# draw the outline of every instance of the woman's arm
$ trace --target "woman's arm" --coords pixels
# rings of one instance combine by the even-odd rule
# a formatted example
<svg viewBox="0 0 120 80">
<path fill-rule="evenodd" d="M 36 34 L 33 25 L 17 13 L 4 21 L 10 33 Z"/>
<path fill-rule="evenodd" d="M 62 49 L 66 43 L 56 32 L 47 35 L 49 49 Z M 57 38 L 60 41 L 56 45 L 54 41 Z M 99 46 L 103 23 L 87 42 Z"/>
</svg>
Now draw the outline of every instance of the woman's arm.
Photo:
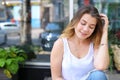
<svg viewBox="0 0 120 80">
<path fill-rule="evenodd" d="M 96 50 L 95 51 L 94 64 L 96 69 L 100 70 L 104 70 L 108 68 L 109 64 L 109 58 L 108 45 L 108 26 L 109 22 L 107 16 L 103 14 L 101 14 L 101 18 L 104 19 L 105 23 L 103 27 L 103 32 L 100 44 L 98 49 Z"/>
<path fill-rule="evenodd" d="M 52 80 L 63 80 L 62 77 L 62 68 L 61 70 L 62 66 L 62 63 L 63 51 L 64 53 L 63 48 L 63 43 L 62 39 L 58 39 L 54 44 L 53 48 L 51 52 L 51 56 L 50 60 L 51 64 L 51 70 Z"/>
</svg>

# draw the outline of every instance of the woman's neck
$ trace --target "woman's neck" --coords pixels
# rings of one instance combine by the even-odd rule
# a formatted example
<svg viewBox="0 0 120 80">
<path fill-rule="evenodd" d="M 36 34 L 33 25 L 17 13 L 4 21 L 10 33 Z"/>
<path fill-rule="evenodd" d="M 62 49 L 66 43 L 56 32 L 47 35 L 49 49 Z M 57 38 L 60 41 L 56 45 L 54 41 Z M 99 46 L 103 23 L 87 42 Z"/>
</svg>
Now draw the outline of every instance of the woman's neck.
<svg viewBox="0 0 120 80">
<path fill-rule="evenodd" d="M 79 45 L 88 44 L 90 44 L 91 41 L 88 39 L 84 39 L 84 40 L 77 37 L 78 36 L 74 36 L 69 39 L 69 40 L 74 42 Z"/>
</svg>

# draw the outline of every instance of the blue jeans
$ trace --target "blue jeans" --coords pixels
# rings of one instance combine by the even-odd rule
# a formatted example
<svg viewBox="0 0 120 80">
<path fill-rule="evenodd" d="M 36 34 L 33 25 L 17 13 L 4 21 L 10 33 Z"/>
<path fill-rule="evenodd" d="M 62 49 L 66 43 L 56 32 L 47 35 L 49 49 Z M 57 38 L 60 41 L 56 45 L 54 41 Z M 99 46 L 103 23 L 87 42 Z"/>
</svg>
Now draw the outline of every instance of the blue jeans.
<svg viewBox="0 0 120 80">
<path fill-rule="evenodd" d="M 92 72 L 91 72 L 87 80 L 108 80 L 105 73 L 103 71 L 97 70 Z"/>
</svg>

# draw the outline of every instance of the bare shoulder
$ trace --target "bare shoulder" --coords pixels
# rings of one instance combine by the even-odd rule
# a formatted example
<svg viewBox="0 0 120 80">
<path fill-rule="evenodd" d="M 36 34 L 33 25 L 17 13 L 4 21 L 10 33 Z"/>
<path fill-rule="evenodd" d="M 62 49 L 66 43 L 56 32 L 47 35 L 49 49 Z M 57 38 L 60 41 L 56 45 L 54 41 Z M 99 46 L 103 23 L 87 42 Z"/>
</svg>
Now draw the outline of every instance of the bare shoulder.
<svg viewBox="0 0 120 80">
<path fill-rule="evenodd" d="M 63 40 L 60 38 L 56 40 L 54 44 L 52 49 L 51 54 L 60 55 L 63 53 Z"/>
<path fill-rule="evenodd" d="M 60 47 L 59 48 L 63 46 L 63 42 L 62 38 L 60 38 L 56 40 L 53 47 L 56 46 Z"/>
</svg>

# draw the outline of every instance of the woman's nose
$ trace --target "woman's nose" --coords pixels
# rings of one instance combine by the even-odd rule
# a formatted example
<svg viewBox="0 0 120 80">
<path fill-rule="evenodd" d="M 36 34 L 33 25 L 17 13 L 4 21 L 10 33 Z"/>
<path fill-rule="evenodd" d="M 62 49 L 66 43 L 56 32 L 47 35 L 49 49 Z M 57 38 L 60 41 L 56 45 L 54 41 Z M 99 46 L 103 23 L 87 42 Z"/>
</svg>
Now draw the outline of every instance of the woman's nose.
<svg viewBox="0 0 120 80">
<path fill-rule="evenodd" d="M 87 32 L 89 30 L 89 26 L 87 25 L 85 26 L 84 26 L 83 30 Z"/>
</svg>

